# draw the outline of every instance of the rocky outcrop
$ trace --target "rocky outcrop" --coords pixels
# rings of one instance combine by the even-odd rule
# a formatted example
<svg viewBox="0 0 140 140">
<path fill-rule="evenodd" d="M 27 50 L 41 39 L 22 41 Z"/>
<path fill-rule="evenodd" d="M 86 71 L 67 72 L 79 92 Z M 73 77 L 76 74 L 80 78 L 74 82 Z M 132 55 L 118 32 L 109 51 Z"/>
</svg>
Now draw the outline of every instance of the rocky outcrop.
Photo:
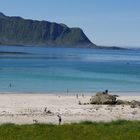
<svg viewBox="0 0 140 140">
<path fill-rule="evenodd" d="M 111 95 L 107 93 L 103 92 L 99 92 L 94 96 L 92 96 L 90 100 L 90 104 L 116 104 L 117 103 L 116 98 L 117 96 L 115 95 Z"/>
<path fill-rule="evenodd" d="M 128 101 L 117 99 L 118 95 L 114 95 L 108 94 L 108 93 L 107 89 L 105 92 L 100 92 L 96 93 L 96 95 L 91 97 L 90 102 L 90 104 L 98 104 L 105 105 L 103 104 L 114 105 L 130 105 L 132 109 L 133 108 L 140 107 L 140 102 L 135 100 L 129 101 Z"/>
<path fill-rule="evenodd" d="M 140 102 L 135 100 L 129 101 L 121 100 L 117 100 L 117 103 L 115 104 L 120 105 L 129 105 L 133 108 L 138 107 L 140 107 Z"/>
<path fill-rule="evenodd" d="M 130 105 L 130 101 L 127 101 L 118 99 L 116 103 L 118 105 Z"/>
</svg>

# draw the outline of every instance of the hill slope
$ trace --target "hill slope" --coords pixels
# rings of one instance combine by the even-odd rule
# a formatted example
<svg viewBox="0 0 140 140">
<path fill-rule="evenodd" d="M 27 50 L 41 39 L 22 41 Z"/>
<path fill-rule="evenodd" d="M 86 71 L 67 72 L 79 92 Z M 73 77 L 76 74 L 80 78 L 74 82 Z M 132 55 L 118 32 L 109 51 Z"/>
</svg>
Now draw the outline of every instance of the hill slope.
<svg viewBox="0 0 140 140">
<path fill-rule="evenodd" d="M 52 22 L 45 21 L 29 20 L 24 19 L 20 17 L 12 17 L 6 16 L 2 13 L 0 13 L 0 44 L 13 45 L 51 45 L 55 46 L 59 45 L 66 46 L 79 46 L 90 47 L 96 47 L 96 45 L 91 42 L 80 28 L 70 28 L 67 26 L 63 24 L 60 24 Z"/>
</svg>

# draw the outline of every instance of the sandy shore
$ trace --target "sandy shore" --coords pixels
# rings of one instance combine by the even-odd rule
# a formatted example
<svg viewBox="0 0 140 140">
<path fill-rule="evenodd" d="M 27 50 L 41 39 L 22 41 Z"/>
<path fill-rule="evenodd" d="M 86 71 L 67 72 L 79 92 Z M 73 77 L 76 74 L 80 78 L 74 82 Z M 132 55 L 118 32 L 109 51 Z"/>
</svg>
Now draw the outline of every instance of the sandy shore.
<svg viewBox="0 0 140 140">
<path fill-rule="evenodd" d="M 78 99 L 74 96 L 60 96 L 56 95 L 40 94 L 2 94 L 1 92 L 0 97 L 0 124 L 5 123 L 27 124 L 35 123 L 35 119 L 38 123 L 51 123 L 58 124 L 58 121 L 57 114 L 60 114 L 62 118 L 62 123 L 67 123 L 85 121 L 85 120 L 92 121 L 110 121 L 119 119 L 134 120 L 140 120 L 140 108 L 132 108 L 128 105 L 123 106 L 121 105 L 79 105 L 79 101 L 82 103 L 88 103 L 91 96 L 87 96 L 83 97 L 79 96 Z M 118 98 L 120 99 L 129 100 L 129 101 L 133 100 L 137 100 L 140 101 L 140 96 L 122 96 Z M 45 107 L 47 111 L 45 113 Z"/>
</svg>

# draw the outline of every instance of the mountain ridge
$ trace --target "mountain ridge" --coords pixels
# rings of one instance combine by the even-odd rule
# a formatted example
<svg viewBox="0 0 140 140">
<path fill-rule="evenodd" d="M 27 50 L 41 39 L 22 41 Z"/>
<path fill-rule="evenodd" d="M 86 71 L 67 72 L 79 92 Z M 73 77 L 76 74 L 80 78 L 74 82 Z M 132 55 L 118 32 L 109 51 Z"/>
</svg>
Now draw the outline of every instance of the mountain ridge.
<svg viewBox="0 0 140 140">
<path fill-rule="evenodd" d="M 70 46 L 89 47 L 97 47 L 96 45 L 92 43 L 84 33 L 82 29 L 77 27 L 71 28 L 66 25 L 61 23 L 51 22 L 43 20 L 41 21 L 37 20 L 25 19 L 21 17 L 15 16 L 7 16 L 0 12 L 0 44 L 3 45 L 41 45 L 60 46 Z"/>
</svg>

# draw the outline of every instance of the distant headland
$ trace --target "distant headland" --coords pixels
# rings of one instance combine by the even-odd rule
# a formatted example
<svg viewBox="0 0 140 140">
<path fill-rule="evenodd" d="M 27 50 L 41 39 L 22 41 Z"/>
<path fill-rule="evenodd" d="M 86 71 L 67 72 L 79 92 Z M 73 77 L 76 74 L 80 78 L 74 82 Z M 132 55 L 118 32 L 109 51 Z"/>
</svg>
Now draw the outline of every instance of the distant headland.
<svg viewBox="0 0 140 140">
<path fill-rule="evenodd" d="M 84 33 L 82 29 L 78 28 L 69 28 L 67 25 L 63 24 L 59 24 L 54 22 L 42 21 L 28 19 L 24 19 L 20 17 L 11 16 L 13 17 L 11 17 L 7 16 L 0 12 L 0 45 L 41 45 L 60 46 L 72 46 L 91 47 L 96 47 L 96 45 L 90 41 L 86 35 Z"/>
<path fill-rule="evenodd" d="M 13 16 L 11 17 L 4 14 L 0 12 L 0 45 L 5 45 L 24 46 L 42 46 L 61 47 L 72 47 L 89 48 L 108 49 L 122 49 L 124 48 L 113 46 L 109 46 L 111 47 L 105 46 L 100 46 L 93 43 L 92 43 L 84 33 L 82 29 L 77 27 L 73 28 L 71 28 L 64 24 L 60 23 L 51 22 L 42 20 L 42 21 L 27 19 L 17 16 Z"/>
</svg>

